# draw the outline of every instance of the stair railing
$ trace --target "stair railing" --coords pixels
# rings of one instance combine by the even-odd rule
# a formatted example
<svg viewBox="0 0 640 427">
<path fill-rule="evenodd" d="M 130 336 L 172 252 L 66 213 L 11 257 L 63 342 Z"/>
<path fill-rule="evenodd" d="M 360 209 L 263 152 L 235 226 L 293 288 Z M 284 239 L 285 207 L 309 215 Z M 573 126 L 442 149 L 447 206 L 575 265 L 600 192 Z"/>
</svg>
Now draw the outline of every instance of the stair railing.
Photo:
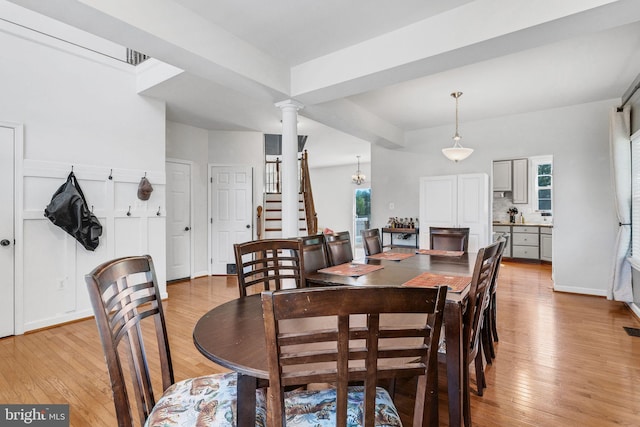
<svg viewBox="0 0 640 427">
<path fill-rule="evenodd" d="M 280 167 L 281 161 L 278 157 L 276 160 L 267 160 L 265 163 L 265 189 L 266 193 L 281 193 L 281 172 Z"/>
<path fill-rule="evenodd" d="M 257 240 L 261 240 L 262 238 L 264 225 L 262 215 L 263 211 L 263 208 L 260 204 L 257 208 L 256 225 L 256 234 Z"/>
<path fill-rule="evenodd" d="M 318 224 L 317 215 L 314 204 L 310 178 L 308 163 L 308 155 L 307 150 L 304 150 L 301 160 L 300 169 L 300 192 L 302 193 L 303 197 L 308 235 L 312 235 L 317 233 Z"/>
</svg>

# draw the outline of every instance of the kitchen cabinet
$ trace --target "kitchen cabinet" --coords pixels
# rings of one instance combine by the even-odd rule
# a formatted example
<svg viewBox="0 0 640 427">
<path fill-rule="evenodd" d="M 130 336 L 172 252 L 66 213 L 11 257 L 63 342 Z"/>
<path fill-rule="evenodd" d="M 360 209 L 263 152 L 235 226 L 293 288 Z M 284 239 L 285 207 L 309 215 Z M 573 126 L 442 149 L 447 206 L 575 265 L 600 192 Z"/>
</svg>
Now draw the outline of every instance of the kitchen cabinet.
<svg viewBox="0 0 640 427">
<path fill-rule="evenodd" d="M 512 229 L 512 235 L 513 239 L 512 244 L 512 254 L 514 258 L 539 259 L 540 255 L 539 250 L 539 227 L 529 226 L 514 226 Z"/>
<path fill-rule="evenodd" d="M 535 260 L 552 262 L 552 227 L 544 225 L 516 224 L 512 225 L 502 224 L 493 224 L 493 233 L 502 233 L 510 235 L 510 240 L 503 254 L 504 258 Z"/>
<path fill-rule="evenodd" d="M 540 227 L 540 260 L 551 262 L 552 260 L 552 228 L 546 228 Z"/>
<path fill-rule="evenodd" d="M 513 204 L 528 204 L 528 159 L 516 159 L 512 161 L 513 173 L 512 187 L 513 195 Z"/>
<path fill-rule="evenodd" d="M 493 191 L 512 191 L 512 160 L 506 160 L 504 161 L 493 161 Z"/>
<path fill-rule="evenodd" d="M 424 177 L 420 178 L 420 191 L 419 195 L 420 211 L 420 248 L 429 248 L 429 227 L 466 227 L 470 228 L 468 252 L 475 252 L 489 243 L 489 184 L 488 175 L 483 173 L 468 174 Z"/>
</svg>

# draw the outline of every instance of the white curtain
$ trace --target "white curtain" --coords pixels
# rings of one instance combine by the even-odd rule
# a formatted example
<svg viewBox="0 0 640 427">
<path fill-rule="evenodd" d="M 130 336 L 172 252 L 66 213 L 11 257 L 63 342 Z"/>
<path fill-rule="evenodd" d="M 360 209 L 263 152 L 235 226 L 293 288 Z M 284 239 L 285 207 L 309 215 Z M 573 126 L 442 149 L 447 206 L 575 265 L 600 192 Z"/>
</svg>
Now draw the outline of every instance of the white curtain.
<svg viewBox="0 0 640 427">
<path fill-rule="evenodd" d="M 614 108 L 610 114 L 610 152 L 612 176 L 617 214 L 620 223 L 616 243 L 613 271 L 607 295 L 608 299 L 629 302 L 633 301 L 631 265 L 628 260 L 631 246 L 631 199 L 632 195 L 631 180 L 630 114 L 630 106 L 626 106 L 621 112 Z"/>
</svg>

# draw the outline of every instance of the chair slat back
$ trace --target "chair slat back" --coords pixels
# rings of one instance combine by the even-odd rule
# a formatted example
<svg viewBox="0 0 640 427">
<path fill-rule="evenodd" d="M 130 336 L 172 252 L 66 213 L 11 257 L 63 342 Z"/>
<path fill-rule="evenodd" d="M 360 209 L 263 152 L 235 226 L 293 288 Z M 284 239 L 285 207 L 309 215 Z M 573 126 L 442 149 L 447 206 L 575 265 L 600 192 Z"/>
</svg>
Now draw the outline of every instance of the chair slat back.
<svg viewBox="0 0 640 427">
<path fill-rule="evenodd" d="M 304 269 L 306 274 L 315 272 L 320 269 L 328 267 L 329 263 L 326 247 L 325 236 L 322 234 L 306 236 L 301 238 L 303 247 Z"/>
<path fill-rule="evenodd" d="M 132 405 L 136 407 L 140 425 L 144 423 L 155 404 L 152 378 L 145 350 L 145 340 L 152 344 L 153 338 L 145 339 L 142 332 L 141 323 L 148 318 L 153 320 L 162 376 L 162 389 L 157 392 L 158 397 L 174 382 L 174 377 L 163 311 L 153 261 L 149 255 L 120 258 L 103 263 L 85 276 L 87 286 L 104 352 L 112 387 L 113 397 L 119 426 L 133 426 L 134 422 Z M 129 391 L 133 387 L 133 398 Z M 130 381 L 124 380 L 129 375 Z M 125 361 L 121 360 L 124 353 Z"/>
<path fill-rule="evenodd" d="M 363 247 L 366 256 L 372 255 L 383 252 L 379 231 L 378 229 L 368 229 L 366 230 L 362 230 L 361 232 Z"/>
<path fill-rule="evenodd" d="M 329 261 L 332 266 L 338 265 L 350 262 L 353 260 L 353 256 L 350 235 L 351 234 L 347 231 L 324 235 L 325 236 Z"/>
<path fill-rule="evenodd" d="M 496 242 L 488 246 L 480 249 L 477 254 L 469 294 L 467 308 L 465 312 L 463 321 L 464 327 L 463 335 L 466 341 L 468 348 L 468 360 L 472 361 L 478 351 L 480 342 L 480 333 L 485 305 L 485 298 L 489 292 L 496 264 L 499 258 L 499 254 L 500 242 Z"/>
<path fill-rule="evenodd" d="M 469 234 L 469 228 L 459 228 L 437 227 L 430 227 L 430 248 L 435 250 L 458 251 L 468 252 Z"/>
<path fill-rule="evenodd" d="M 446 295 L 446 287 L 432 288 L 382 287 L 326 287 L 270 292 L 263 292 L 262 299 L 269 366 L 270 396 L 270 411 L 278 425 L 284 425 L 284 391 L 286 386 L 314 383 L 332 383 L 337 387 L 336 417 L 339 426 L 346 426 L 347 388 L 350 382 L 364 382 L 365 399 L 364 426 L 374 426 L 375 390 L 379 380 L 401 377 L 419 377 L 414 413 L 419 421 L 413 425 L 427 425 L 433 396 L 425 391 L 437 386 L 437 349 Z"/>
<path fill-rule="evenodd" d="M 242 243 L 234 245 L 239 291 L 240 297 L 246 296 L 248 288 L 253 290 L 257 293 L 266 290 L 274 290 L 281 289 L 285 283 L 291 282 L 293 288 L 305 287 L 303 249 L 301 239 L 266 239 Z"/>
</svg>

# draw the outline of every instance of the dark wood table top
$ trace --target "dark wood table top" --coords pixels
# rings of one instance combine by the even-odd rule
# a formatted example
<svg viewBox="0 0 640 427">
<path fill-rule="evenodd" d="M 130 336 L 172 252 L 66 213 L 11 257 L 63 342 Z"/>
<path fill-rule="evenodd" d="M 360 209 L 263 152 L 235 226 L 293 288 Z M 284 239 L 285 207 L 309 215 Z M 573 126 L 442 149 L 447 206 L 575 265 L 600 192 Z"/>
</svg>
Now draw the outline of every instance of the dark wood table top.
<svg viewBox="0 0 640 427">
<path fill-rule="evenodd" d="M 215 363 L 240 373 L 258 378 L 268 379 L 268 368 L 265 350 L 265 342 L 260 295 L 253 295 L 233 300 L 216 307 L 207 313 L 196 323 L 193 334 L 194 342 L 199 351 Z M 383 265 L 385 268 L 357 277 L 342 276 L 333 274 L 314 273 L 307 276 L 307 280 L 313 284 L 328 285 L 381 286 L 398 286 L 426 271 L 435 273 L 471 276 L 476 254 L 466 254 L 461 257 L 418 255 L 399 261 L 368 259 L 354 261 Z M 448 292 L 447 302 L 459 303 L 465 297 L 467 290 L 461 293 Z"/>
</svg>

